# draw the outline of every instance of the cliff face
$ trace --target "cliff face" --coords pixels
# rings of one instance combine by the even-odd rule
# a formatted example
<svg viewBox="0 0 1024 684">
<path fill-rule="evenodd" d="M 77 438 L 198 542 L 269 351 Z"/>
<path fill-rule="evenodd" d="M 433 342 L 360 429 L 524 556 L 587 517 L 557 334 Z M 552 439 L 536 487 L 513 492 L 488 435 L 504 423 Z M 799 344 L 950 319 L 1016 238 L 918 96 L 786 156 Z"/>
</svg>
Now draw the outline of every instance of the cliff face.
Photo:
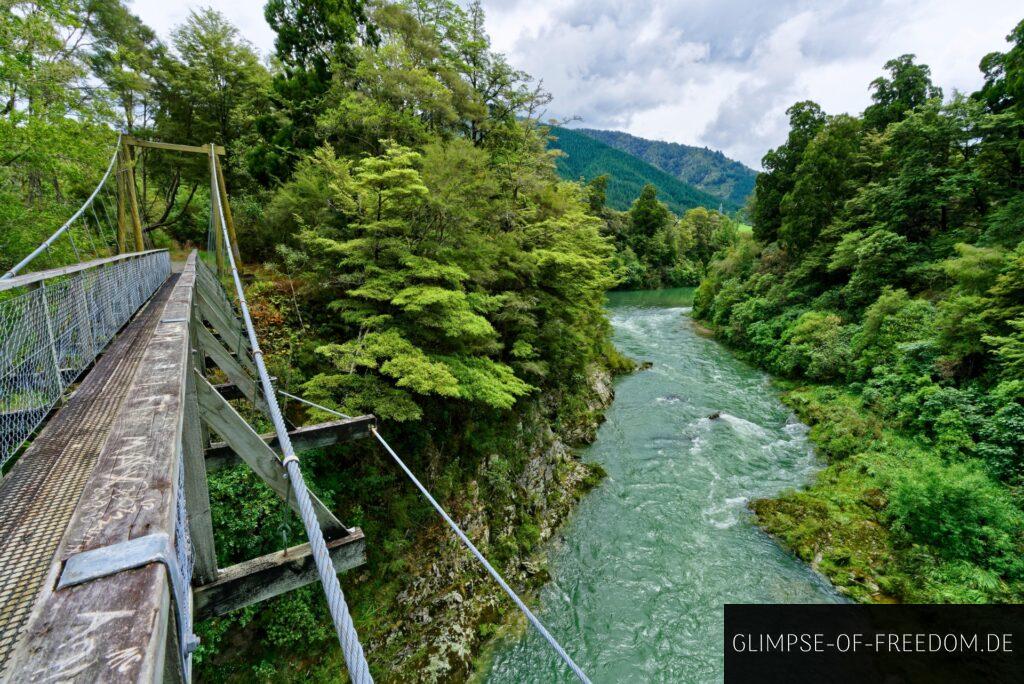
<svg viewBox="0 0 1024 684">
<path fill-rule="evenodd" d="M 510 503 L 498 509 L 481 499 L 479 482 L 485 480 L 494 461 L 507 455 L 495 454 L 481 462 L 476 472 L 467 477 L 463 496 L 448 503 L 450 514 L 491 561 L 504 540 L 517 539 L 516 552 L 498 567 L 512 587 L 527 593 L 548 579 L 540 546 L 551 537 L 579 499 L 598 480 L 595 470 L 581 462 L 573 448 L 593 441 L 598 426 L 614 395 L 609 371 L 594 367 L 588 375 L 588 390 L 571 419 L 552 411 L 565 404 L 557 397 L 546 397 L 527 406 L 517 426 L 514 443 L 521 452 L 512 476 L 516 489 Z M 384 681 L 464 681 L 472 672 L 474 656 L 509 614 L 517 609 L 442 521 L 425 531 L 408 561 L 412 571 L 397 598 L 405 617 L 367 647 L 369 653 L 388 658 Z"/>
</svg>

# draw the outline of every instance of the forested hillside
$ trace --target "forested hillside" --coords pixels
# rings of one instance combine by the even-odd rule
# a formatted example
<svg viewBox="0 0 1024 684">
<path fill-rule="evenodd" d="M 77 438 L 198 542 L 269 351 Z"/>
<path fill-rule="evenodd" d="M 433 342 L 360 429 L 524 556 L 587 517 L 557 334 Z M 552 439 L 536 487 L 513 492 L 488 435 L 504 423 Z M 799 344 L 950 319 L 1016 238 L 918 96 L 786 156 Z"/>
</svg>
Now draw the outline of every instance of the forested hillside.
<svg viewBox="0 0 1024 684">
<path fill-rule="evenodd" d="M 789 401 L 812 426 L 811 434 L 830 464 L 811 489 L 752 504 L 761 523 L 856 599 L 925 602 L 1020 602 L 1024 595 L 1024 263 L 1024 21 L 1009 34 L 1009 49 L 987 55 L 980 63 L 985 85 L 972 95 L 944 94 L 932 84 L 928 67 L 906 54 L 885 64 L 885 73 L 870 84 L 873 102 L 860 116 L 829 115 L 812 101 L 791 106 L 789 140 L 765 155 L 753 206 L 753 232 L 712 265 L 698 292 L 694 314 L 710 322 L 721 338 L 767 370 L 788 379 Z"/>
<path fill-rule="evenodd" d="M 452 0 L 410 0 L 395 3 L 268 1 L 265 16 L 277 35 L 275 58 L 267 67 L 226 17 L 209 9 L 195 12 L 169 36 L 157 36 L 119 0 L 9 2 L 0 18 L 0 259 L 6 267 L 58 227 L 96 186 L 122 129 L 138 137 L 181 143 L 226 145 L 226 169 L 252 306 L 271 370 L 285 389 L 352 414 L 375 413 L 409 463 L 519 590 L 543 580 L 543 564 L 530 556 L 584 490 L 598 479 L 567 447 L 590 438 L 610 395 L 609 371 L 628 367 L 611 348 L 603 294 L 613 283 L 612 248 L 580 185 L 558 179 L 542 126 L 534 118 L 549 96 L 490 47 L 479 2 L 465 9 Z M 381 682 L 465 678 L 475 652 L 510 608 L 385 455 L 365 441 L 302 455 L 309 484 L 342 520 L 365 530 L 369 565 L 341 578 L 374 673 Z M 317 585 L 200 625 L 197 678 L 207 681 L 340 681 L 344 665 Z M 204 246 L 210 206 L 206 160 L 148 150 L 137 161 L 138 192 L 147 239 L 181 257 L 191 245 Z M 211 473 L 210 483 L 218 559 L 223 566 L 305 541 L 302 527 L 283 503 L 243 466 Z M 105 221 L 101 207 L 72 231 L 80 245 Z M 76 258 L 66 241 L 33 266 L 65 264 Z M 292 404 L 286 408 L 295 423 L 318 419 Z"/>
<path fill-rule="evenodd" d="M 744 206 L 753 189 L 757 173 L 740 162 L 727 158 L 721 151 L 657 140 L 649 140 L 618 131 L 582 128 L 575 130 L 603 143 L 634 156 L 692 186 L 721 199 L 731 206 Z"/>
<path fill-rule="evenodd" d="M 575 130 L 562 127 L 552 127 L 550 147 L 563 153 L 557 160 L 558 173 L 567 180 L 590 180 L 601 175 L 609 176 L 606 193 L 608 206 L 621 211 L 628 209 L 647 183 L 656 186 L 664 202 L 673 212 L 680 214 L 693 207 L 703 207 L 716 210 L 721 207 L 730 213 L 740 208 L 740 204 L 714 196 L 687 184 L 667 173 L 635 157 L 596 140 Z"/>
</svg>

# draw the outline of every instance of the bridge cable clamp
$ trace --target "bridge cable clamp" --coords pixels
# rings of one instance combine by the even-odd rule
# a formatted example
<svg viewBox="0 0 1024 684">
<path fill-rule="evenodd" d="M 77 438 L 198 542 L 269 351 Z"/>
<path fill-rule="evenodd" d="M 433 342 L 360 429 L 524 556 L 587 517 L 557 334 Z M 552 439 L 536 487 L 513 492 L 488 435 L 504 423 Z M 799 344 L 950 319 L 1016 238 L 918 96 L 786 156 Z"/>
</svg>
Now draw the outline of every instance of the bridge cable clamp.
<svg viewBox="0 0 1024 684">
<path fill-rule="evenodd" d="M 188 672 L 191 653 L 198 647 L 200 640 L 194 633 L 184 634 L 186 621 L 183 607 L 189 603 L 188 587 L 178 565 L 177 558 L 170 536 L 162 531 L 75 554 L 67 559 L 57 584 L 57 590 L 82 584 L 125 571 L 143 567 L 155 562 L 162 563 L 166 568 L 171 582 L 179 634 L 183 671 Z"/>
</svg>

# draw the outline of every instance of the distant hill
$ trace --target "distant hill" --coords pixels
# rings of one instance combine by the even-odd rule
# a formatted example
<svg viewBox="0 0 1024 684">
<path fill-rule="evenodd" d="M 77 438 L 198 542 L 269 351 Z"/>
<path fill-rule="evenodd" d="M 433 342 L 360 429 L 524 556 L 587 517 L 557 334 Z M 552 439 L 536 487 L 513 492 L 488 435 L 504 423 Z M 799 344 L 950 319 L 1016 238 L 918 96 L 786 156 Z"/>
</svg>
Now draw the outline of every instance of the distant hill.
<svg viewBox="0 0 1024 684">
<path fill-rule="evenodd" d="M 607 190 L 607 206 L 620 210 L 626 210 L 639 195 L 644 185 L 648 183 L 654 184 L 659 190 L 659 197 L 675 214 L 683 214 L 686 210 L 699 206 L 717 210 L 721 205 L 727 213 L 739 208 L 740 204 L 714 196 L 691 186 L 639 159 L 575 130 L 552 126 L 551 132 L 557 139 L 551 142 L 551 147 L 567 153 L 557 160 L 558 172 L 562 177 L 571 180 L 585 179 L 590 180 L 602 174 L 608 174 L 610 178 Z"/>
<path fill-rule="evenodd" d="M 729 159 L 719 151 L 669 142 L 649 140 L 618 131 L 579 128 L 575 130 L 617 149 L 632 155 L 692 186 L 739 206 L 743 205 L 753 189 L 757 172 L 739 162 Z"/>
</svg>

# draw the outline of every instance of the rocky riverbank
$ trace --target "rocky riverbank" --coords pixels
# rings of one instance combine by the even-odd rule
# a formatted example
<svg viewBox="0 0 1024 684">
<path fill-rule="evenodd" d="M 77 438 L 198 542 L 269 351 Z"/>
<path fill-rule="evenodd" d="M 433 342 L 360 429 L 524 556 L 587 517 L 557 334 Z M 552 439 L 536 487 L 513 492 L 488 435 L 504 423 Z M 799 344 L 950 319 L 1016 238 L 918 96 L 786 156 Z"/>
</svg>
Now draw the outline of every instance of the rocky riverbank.
<svg viewBox="0 0 1024 684">
<path fill-rule="evenodd" d="M 508 454 L 495 454 L 484 460 L 465 482 L 465 495 L 450 503 L 452 516 L 488 557 L 514 539 L 516 551 L 500 565 L 508 582 L 519 590 L 536 588 L 547 579 L 544 557 L 537 550 L 550 538 L 581 496 L 599 481 L 601 471 L 581 462 L 573 448 L 592 442 L 602 418 L 614 395 L 610 371 L 595 367 L 590 370 L 583 405 L 570 420 L 556 411 L 565 404 L 563 397 L 548 397 L 527 406 L 517 426 L 514 442 L 521 455 L 513 477 L 516 490 L 512 502 L 497 510 L 480 496 L 481 484 L 499 459 L 507 463 Z M 441 521 L 424 531 L 406 561 L 410 571 L 396 600 L 404 615 L 378 636 L 373 636 L 366 647 L 376 660 L 386 656 L 390 665 L 385 681 L 455 682 L 467 679 L 472 672 L 474 657 L 515 607 Z"/>
</svg>

